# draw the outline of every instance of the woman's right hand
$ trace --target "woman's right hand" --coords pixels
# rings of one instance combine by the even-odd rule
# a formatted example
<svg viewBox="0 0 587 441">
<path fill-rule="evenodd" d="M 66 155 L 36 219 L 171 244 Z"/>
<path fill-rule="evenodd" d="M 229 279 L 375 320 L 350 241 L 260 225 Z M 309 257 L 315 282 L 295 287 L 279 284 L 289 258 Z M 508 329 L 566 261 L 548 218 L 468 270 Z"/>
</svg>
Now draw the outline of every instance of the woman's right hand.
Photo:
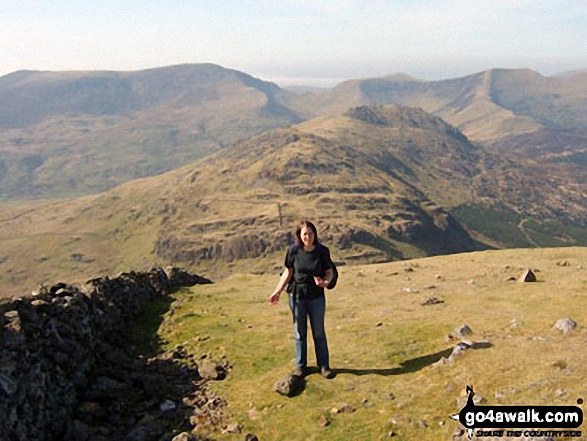
<svg viewBox="0 0 587 441">
<path fill-rule="evenodd" d="M 287 266 L 281 276 L 280 280 L 275 289 L 273 293 L 269 296 L 269 301 L 272 305 L 276 305 L 279 301 L 280 295 L 293 275 L 293 271 L 292 268 L 287 268 Z"/>
<path fill-rule="evenodd" d="M 269 301 L 272 305 L 276 305 L 279 301 L 280 297 L 280 293 L 278 292 L 276 292 L 270 295 L 272 296 L 269 297 Z"/>
</svg>

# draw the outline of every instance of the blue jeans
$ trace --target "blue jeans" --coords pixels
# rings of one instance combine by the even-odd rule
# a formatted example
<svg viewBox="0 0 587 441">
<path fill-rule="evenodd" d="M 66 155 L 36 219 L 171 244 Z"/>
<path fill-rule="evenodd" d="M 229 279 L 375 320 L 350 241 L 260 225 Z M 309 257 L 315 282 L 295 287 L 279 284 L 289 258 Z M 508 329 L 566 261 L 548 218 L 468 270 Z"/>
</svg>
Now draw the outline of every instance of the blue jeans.
<svg viewBox="0 0 587 441">
<path fill-rule="evenodd" d="M 306 299 L 299 299 L 295 300 L 293 295 L 289 295 L 289 304 L 294 317 L 295 362 L 298 367 L 307 367 L 307 322 L 309 317 L 316 354 L 317 364 L 320 368 L 329 367 L 329 354 L 324 324 L 325 312 L 325 296 L 310 300 Z"/>
</svg>

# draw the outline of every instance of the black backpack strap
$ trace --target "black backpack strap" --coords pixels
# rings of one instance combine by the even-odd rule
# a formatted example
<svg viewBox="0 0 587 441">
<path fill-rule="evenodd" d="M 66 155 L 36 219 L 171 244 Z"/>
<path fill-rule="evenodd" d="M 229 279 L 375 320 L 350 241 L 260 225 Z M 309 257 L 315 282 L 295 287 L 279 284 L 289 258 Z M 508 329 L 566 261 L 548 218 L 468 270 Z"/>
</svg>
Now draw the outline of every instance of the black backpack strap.
<svg viewBox="0 0 587 441">
<path fill-rule="evenodd" d="M 294 290 L 295 286 L 294 274 L 293 273 L 293 267 L 292 270 L 292 275 L 286 287 L 286 291 L 288 294 L 292 294 Z M 299 246 L 297 244 L 293 244 L 295 245 L 292 245 L 289 251 L 290 255 L 293 256 L 294 260 L 298 250 L 299 250 Z"/>
<path fill-rule="evenodd" d="M 320 252 L 325 253 L 325 254 L 328 259 L 330 268 L 332 271 L 332 277 L 331 281 L 327 287 L 328 291 L 332 289 L 336 286 L 338 278 L 338 271 L 335 265 L 330 256 L 329 251 L 325 246 L 318 242 L 318 246 L 320 250 Z"/>
<path fill-rule="evenodd" d="M 295 324 L 296 316 L 296 303 L 297 299 L 296 298 L 295 277 L 294 273 L 295 269 L 292 268 L 292 274 L 289 282 L 286 288 L 286 292 L 293 297 L 293 301 L 292 316 L 293 321 Z M 293 244 L 289 251 L 294 260 L 298 250 L 299 250 L 299 246 L 297 244 Z"/>
</svg>

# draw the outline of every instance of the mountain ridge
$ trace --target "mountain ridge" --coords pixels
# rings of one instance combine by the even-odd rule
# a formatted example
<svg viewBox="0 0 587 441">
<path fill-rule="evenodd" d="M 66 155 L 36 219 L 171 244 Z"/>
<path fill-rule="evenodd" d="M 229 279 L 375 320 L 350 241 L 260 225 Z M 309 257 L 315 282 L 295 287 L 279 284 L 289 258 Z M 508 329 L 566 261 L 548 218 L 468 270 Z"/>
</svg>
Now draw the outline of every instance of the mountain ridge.
<svg viewBox="0 0 587 441">
<path fill-rule="evenodd" d="M 126 114 L 151 108 L 173 99 L 178 100 L 177 105 L 194 104 L 193 100 L 199 99 L 214 98 L 213 93 L 199 97 L 193 95 L 204 86 L 213 87 L 215 83 L 237 79 L 250 87 L 254 87 L 267 94 L 274 94 L 281 90 L 277 85 L 257 79 L 244 73 L 209 63 L 188 64 L 134 71 L 66 71 L 62 72 L 42 71 L 19 71 L 0 78 L 0 121 L 2 127 L 11 127 L 10 122 L 16 120 L 16 126 L 22 126 L 37 122 L 49 115 L 75 113 L 99 116 L 117 114 Z M 33 101 L 30 95 L 35 92 L 39 93 L 43 98 L 41 109 L 45 111 L 31 117 L 19 119 L 17 114 L 7 118 L 5 115 L 15 111 L 13 105 L 23 98 L 31 101 L 25 103 L 29 108 L 34 107 L 38 111 L 39 101 Z M 106 105 L 108 100 L 96 103 L 95 95 L 99 94 L 111 99 L 114 92 L 120 95 L 113 103 Z M 10 98 L 12 106 L 5 105 Z"/>
<path fill-rule="evenodd" d="M 0 77 L 0 151 L 0 194 L 6 200 L 19 198 L 67 197 L 104 191 L 128 180 L 163 173 L 224 148 L 241 139 L 278 127 L 285 127 L 318 117 L 340 115 L 352 107 L 396 104 L 421 108 L 444 119 L 459 129 L 474 142 L 492 144 L 502 139 L 546 129 L 567 129 L 574 126 L 587 127 L 586 76 L 578 74 L 565 78 L 546 77 L 529 70 L 494 69 L 458 78 L 434 81 L 424 81 L 402 74 L 344 82 L 327 91 L 295 93 L 242 72 L 207 63 L 196 65 L 188 64 L 135 71 L 76 71 L 72 72 L 20 71 Z M 117 153 L 115 162 L 111 160 L 113 150 Z"/>
<path fill-rule="evenodd" d="M 454 79 L 433 81 L 409 80 L 398 82 L 385 77 L 347 81 L 322 94 L 314 105 L 319 109 L 316 113 L 341 113 L 342 107 L 351 103 L 355 105 L 376 105 L 399 104 L 414 107 L 421 107 L 428 112 L 442 117 L 462 130 L 475 141 L 488 141 L 499 137 L 502 131 L 509 133 L 522 133 L 539 129 L 541 125 L 525 115 L 517 115 L 509 108 L 501 106 L 494 102 L 493 82 L 495 77 L 503 70 L 494 69 Z M 527 70 L 507 70 L 508 73 L 514 76 L 527 74 Z M 545 78 L 536 72 L 537 78 Z M 489 122 L 482 120 L 490 118 Z"/>
<path fill-rule="evenodd" d="M 127 182 L 105 193 L 57 203 L 37 203 L 33 206 L 0 205 L 0 252 L 1 284 L 16 286 L 35 280 L 39 283 L 74 269 L 82 274 L 113 273 L 133 268 L 179 264 L 215 276 L 239 271 L 256 272 L 279 271 L 280 252 L 292 242 L 290 227 L 300 218 L 314 219 L 339 264 L 371 263 L 496 247 L 562 246 L 587 243 L 580 226 L 587 224 L 587 202 L 580 197 L 583 190 L 580 175 L 567 172 L 564 164 L 540 165 L 501 157 L 471 143 L 460 131 L 441 119 L 421 110 L 394 105 L 355 108 L 341 115 L 314 119 L 247 138 L 196 162 L 158 176 Z M 551 170 L 559 172 L 547 181 L 542 177 Z"/>
<path fill-rule="evenodd" d="M 55 73 L 51 72 L 23 72 L 0 78 L 0 123 L 5 129 L 0 132 L 0 192 L 5 198 L 63 196 L 101 192 L 128 180 L 158 174 L 183 165 L 227 146 L 239 139 L 270 129 L 301 121 L 301 117 L 282 103 L 282 95 L 288 95 L 272 83 L 264 82 L 245 74 L 210 64 L 202 65 L 186 65 L 135 72 L 103 72 L 96 75 L 92 72 Z M 116 159 L 112 159 L 112 151 L 116 151 Z"/>
</svg>

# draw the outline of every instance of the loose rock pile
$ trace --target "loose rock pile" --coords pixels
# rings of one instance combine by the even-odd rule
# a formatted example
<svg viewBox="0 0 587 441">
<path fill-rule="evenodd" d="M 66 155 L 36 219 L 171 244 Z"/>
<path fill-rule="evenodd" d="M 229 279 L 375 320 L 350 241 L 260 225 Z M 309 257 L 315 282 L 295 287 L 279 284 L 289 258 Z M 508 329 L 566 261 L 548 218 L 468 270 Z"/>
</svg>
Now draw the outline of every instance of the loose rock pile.
<svg viewBox="0 0 587 441">
<path fill-rule="evenodd" d="M 486 340 L 476 341 L 469 340 L 473 333 L 472 329 L 467 324 L 463 324 L 455 329 L 451 334 L 447 335 L 446 340 L 449 342 L 457 341 L 457 343 L 448 357 L 443 357 L 433 365 L 434 367 L 442 366 L 446 364 L 454 363 L 456 358 L 460 356 L 470 349 L 475 349 L 488 348 L 492 346 L 492 344 Z"/>
<path fill-rule="evenodd" d="M 198 370 L 197 362 L 180 347 L 168 354 L 141 355 L 127 342 L 129 321 L 138 314 L 147 302 L 167 295 L 183 283 L 211 283 L 205 279 L 174 269 L 171 279 L 163 269 L 154 269 L 148 272 L 129 272 L 112 279 L 106 277 L 91 280 L 82 289 L 63 283 L 50 287 L 42 287 L 30 296 L 0 303 L 0 439 L 21 440 L 149 440 L 172 439 L 180 429 L 191 429 L 199 425 L 204 430 L 211 430 L 209 426 L 222 426 L 222 409 L 227 403 L 207 390 Z M 217 371 L 226 370 L 231 366 L 225 361 L 217 365 Z"/>
</svg>

